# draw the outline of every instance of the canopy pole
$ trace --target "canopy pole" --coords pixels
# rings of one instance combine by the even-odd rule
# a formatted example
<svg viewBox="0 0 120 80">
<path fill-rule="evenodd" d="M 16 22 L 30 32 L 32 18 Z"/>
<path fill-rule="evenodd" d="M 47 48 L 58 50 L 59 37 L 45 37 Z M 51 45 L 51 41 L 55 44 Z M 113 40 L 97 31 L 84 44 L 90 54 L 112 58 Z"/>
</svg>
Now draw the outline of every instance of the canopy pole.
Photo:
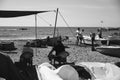
<svg viewBox="0 0 120 80">
<path fill-rule="evenodd" d="M 58 14 L 58 7 L 56 13 L 55 24 L 54 30 L 53 39 L 55 37 L 56 31 L 57 20 Z"/>
<path fill-rule="evenodd" d="M 37 39 L 37 14 L 35 14 L 35 39 Z"/>
<path fill-rule="evenodd" d="M 37 41 L 37 14 L 35 14 L 35 38 Z M 37 56 L 37 48 L 36 49 L 35 47 L 35 52 Z M 35 44 L 36 46 L 37 47 L 37 42 L 35 42 Z"/>
</svg>

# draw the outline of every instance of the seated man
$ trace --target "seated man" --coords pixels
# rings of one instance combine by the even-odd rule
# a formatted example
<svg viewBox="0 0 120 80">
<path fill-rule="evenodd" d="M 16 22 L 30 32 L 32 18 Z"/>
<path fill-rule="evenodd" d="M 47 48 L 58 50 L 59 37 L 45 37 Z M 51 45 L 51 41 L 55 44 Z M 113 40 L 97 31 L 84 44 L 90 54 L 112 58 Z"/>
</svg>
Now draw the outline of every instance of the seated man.
<svg viewBox="0 0 120 80">
<path fill-rule="evenodd" d="M 48 56 L 48 57 L 51 62 L 53 58 L 54 59 L 54 63 L 55 65 L 55 60 L 59 62 L 60 65 L 62 61 L 63 63 L 63 64 L 67 62 L 67 60 L 66 59 L 69 54 L 69 53 L 65 51 L 65 47 L 61 41 L 59 39 L 57 42 L 53 47 Z M 54 56 L 52 53 L 53 53 L 54 50 L 56 52 Z"/>
<path fill-rule="evenodd" d="M 19 72 L 23 74 L 23 76 L 24 76 L 29 80 L 38 80 L 37 73 L 36 74 L 35 64 L 34 66 L 32 62 L 33 54 L 33 49 L 29 48 L 30 47 L 27 47 L 23 48 L 23 49 L 22 53 L 20 57 L 20 61 L 19 62 L 15 62 L 15 64 L 19 70 Z"/>
</svg>

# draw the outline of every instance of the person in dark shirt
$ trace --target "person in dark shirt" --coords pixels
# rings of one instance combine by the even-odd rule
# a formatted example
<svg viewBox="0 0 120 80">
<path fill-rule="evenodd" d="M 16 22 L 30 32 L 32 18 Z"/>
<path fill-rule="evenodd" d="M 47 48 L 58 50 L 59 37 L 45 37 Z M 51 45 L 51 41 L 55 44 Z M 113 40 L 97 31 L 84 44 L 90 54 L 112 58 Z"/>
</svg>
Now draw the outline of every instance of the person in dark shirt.
<svg viewBox="0 0 120 80">
<path fill-rule="evenodd" d="M 67 61 L 67 59 L 66 59 L 69 54 L 69 53 L 65 51 L 65 47 L 61 41 L 62 40 L 58 40 L 56 44 L 54 44 L 54 45 L 48 56 L 49 60 L 52 61 L 52 59 L 56 60 L 60 63 L 58 64 L 61 64 L 61 62 L 66 63 Z M 55 56 L 53 53 L 55 50 Z M 54 62 L 54 64 L 55 64 L 55 63 Z"/>
<path fill-rule="evenodd" d="M 95 38 L 96 34 L 95 33 L 91 33 L 90 35 L 91 37 L 91 41 L 92 45 L 91 50 L 94 51 L 95 51 L 95 46 L 94 41 L 95 43 Z"/>
<path fill-rule="evenodd" d="M 33 49 L 29 47 L 24 47 L 21 55 L 20 54 L 20 59 L 17 63 L 16 61 L 15 64 L 21 74 L 28 80 L 38 80 L 37 73 L 35 68 L 35 64 L 34 66 L 32 61 L 34 60 L 32 60 L 33 56 Z"/>
</svg>

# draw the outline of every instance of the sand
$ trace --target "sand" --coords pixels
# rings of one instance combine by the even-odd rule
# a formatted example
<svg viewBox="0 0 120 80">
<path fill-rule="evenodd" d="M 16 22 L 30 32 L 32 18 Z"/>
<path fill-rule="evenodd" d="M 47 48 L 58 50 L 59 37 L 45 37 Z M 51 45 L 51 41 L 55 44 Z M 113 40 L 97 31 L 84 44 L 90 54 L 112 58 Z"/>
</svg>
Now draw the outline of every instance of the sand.
<svg viewBox="0 0 120 80">
<path fill-rule="evenodd" d="M 120 61 L 120 59 L 115 57 L 112 57 L 101 54 L 100 53 L 95 51 L 91 51 L 91 46 L 84 45 L 78 46 L 77 46 L 71 41 L 67 42 L 63 42 L 68 44 L 64 44 L 66 45 L 70 48 L 66 48 L 66 51 L 68 51 L 70 55 L 68 56 L 67 61 L 70 62 L 77 62 L 75 63 L 80 62 L 89 62 L 87 61 L 92 62 L 116 62 Z M 33 48 L 34 52 L 33 63 L 36 65 L 38 65 L 44 62 L 49 62 L 48 58 L 47 57 L 47 56 L 49 53 L 52 47 L 48 47 L 46 48 Z M 26 41 L 15 41 L 15 45 L 17 48 L 17 50 L 13 52 L 17 52 L 15 53 L 11 52 L 7 54 L 11 57 L 11 59 L 14 61 L 12 62 L 18 61 L 22 51 L 23 47 L 24 44 L 25 46 Z"/>
</svg>

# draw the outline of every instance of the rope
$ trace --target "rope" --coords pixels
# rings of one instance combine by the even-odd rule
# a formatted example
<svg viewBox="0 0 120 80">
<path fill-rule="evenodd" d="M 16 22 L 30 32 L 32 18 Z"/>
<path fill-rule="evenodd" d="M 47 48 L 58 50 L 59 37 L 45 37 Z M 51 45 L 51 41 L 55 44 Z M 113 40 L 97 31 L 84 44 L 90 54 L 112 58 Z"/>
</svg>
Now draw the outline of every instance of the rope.
<svg viewBox="0 0 120 80">
<path fill-rule="evenodd" d="M 69 29 L 74 37 L 76 37 L 74 34 L 74 33 L 67 22 L 59 10 L 58 12 L 59 14 Z M 40 16 L 38 14 L 39 19 L 40 18 L 50 26 L 52 26 L 52 24 L 51 24 L 46 20 Z M 56 34 L 60 35 L 58 31 L 57 29 L 57 31 L 58 33 Z M 54 12 L 56 12 L 55 9 Z"/>
<path fill-rule="evenodd" d="M 74 33 L 67 22 L 63 16 L 60 12 L 59 10 L 59 14 L 67 26 L 70 30 L 74 37 L 76 37 L 74 34 Z"/>
<path fill-rule="evenodd" d="M 50 26 L 52 26 L 52 24 L 51 24 L 46 20 L 40 16 L 38 14 L 39 19 L 40 18 Z"/>
</svg>

